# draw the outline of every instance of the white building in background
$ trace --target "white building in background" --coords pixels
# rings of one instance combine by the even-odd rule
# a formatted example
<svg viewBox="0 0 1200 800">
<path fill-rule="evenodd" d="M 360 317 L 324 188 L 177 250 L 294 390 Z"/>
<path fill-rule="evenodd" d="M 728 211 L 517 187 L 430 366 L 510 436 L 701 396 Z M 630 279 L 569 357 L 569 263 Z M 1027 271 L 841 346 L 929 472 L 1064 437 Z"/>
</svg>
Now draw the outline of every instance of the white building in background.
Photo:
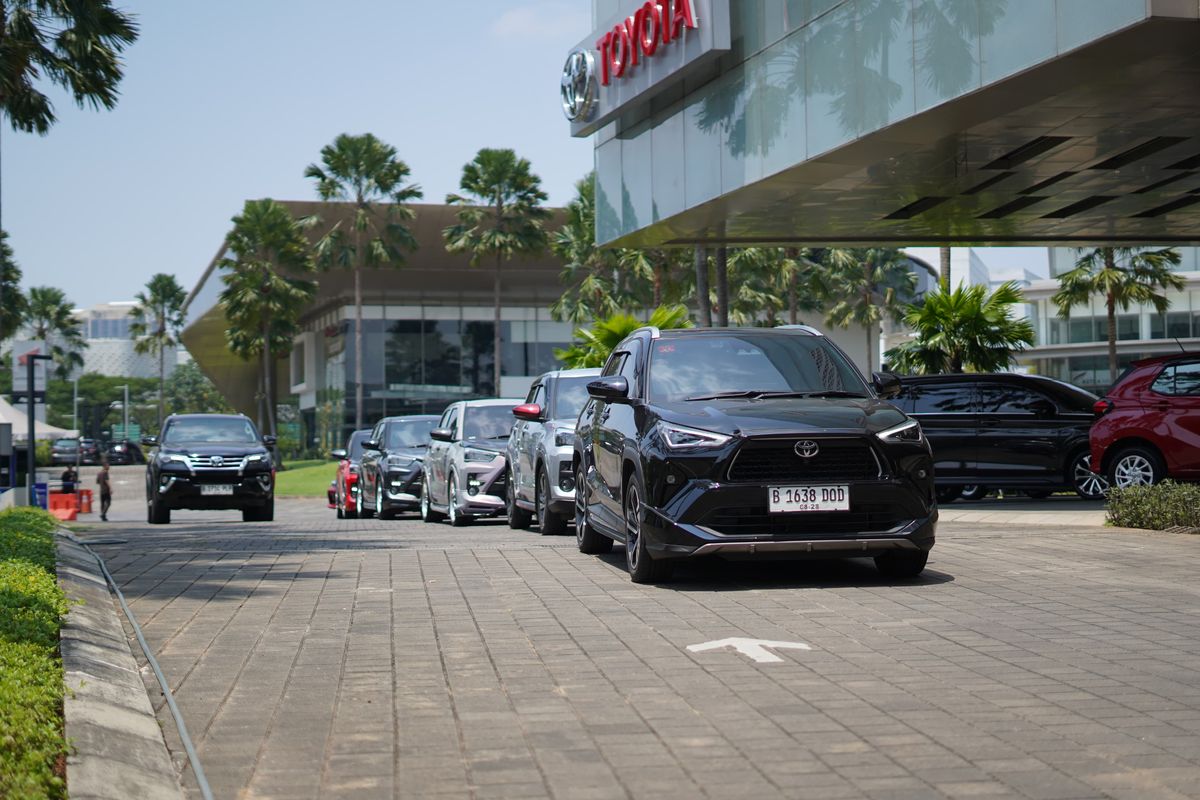
<svg viewBox="0 0 1200 800">
<path fill-rule="evenodd" d="M 121 301 L 96 305 L 85 309 L 77 309 L 73 312 L 81 325 L 81 329 L 88 346 L 83 352 L 84 363 L 81 373 L 95 373 L 115 377 L 154 378 L 158 377 L 159 363 L 158 357 L 152 354 L 138 354 L 135 350 L 135 343 L 130 334 L 131 319 L 129 315 L 137 303 L 133 301 Z M 164 356 L 165 374 L 169 375 L 180 361 L 176 349 L 168 349 Z"/>
</svg>

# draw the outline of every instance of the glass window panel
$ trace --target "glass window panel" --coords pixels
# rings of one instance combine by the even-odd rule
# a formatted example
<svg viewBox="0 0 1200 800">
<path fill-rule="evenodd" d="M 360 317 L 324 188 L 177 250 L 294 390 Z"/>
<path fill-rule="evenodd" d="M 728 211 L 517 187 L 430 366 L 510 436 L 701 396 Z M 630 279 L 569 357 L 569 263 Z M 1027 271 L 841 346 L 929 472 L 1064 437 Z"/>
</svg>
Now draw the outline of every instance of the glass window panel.
<svg viewBox="0 0 1200 800">
<path fill-rule="evenodd" d="M 970 385 L 939 386 L 933 385 L 921 385 L 917 389 L 912 413 L 939 414 L 951 414 L 972 413 L 976 411 L 974 400 L 974 388 Z"/>
<path fill-rule="evenodd" d="M 1186 312 L 1176 312 L 1166 314 L 1166 338 L 1187 338 L 1191 336 L 1191 315 Z"/>
<path fill-rule="evenodd" d="M 1165 317 L 1161 315 L 1154 315 L 1150 317 L 1151 339 L 1161 339 L 1165 338 L 1166 332 L 1166 324 Z"/>
<path fill-rule="evenodd" d="M 1094 320 L 1090 318 L 1074 319 L 1069 320 L 1069 339 L 1070 343 L 1079 343 L 1097 341 L 1094 330 Z"/>
<path fill-rule="evenodd" d="M 753 144 L 762 149 L 762 174 L 768 176 L 806 160 L 805 35 L 800 33 L 788 37 L 772 46 L 760 56 L 757 91 L 762 94 L 762 101 L 759 105 L 759 128 Z"/>
<path fill-rule="evenodd" d="M 685 208 L 684 182 L 685 178 L 684 120 L 682 109 L 677 109 L 662 118 L 651 131 L 652 200 L 651 209 L 652 218 L 655 222 L 682 212 Z"/>
<path fill-rule="evenodd" d="M 1151 388 L 1154 391 L 1161 394 L 1172 395 L 1175 393 L 1175 375 L 1176 371 L 1174 366 L 1168 366 L 1163 369 L 1152 383 Z"/>
<path fill-rule="evenodd" d="M 618 139 L 613 139 L 595 148 L 595 161 L 597 174 L 596 191 L 596 238 L 599 243 L 604 243 L 619 237 L 621 230 L 621 191 L 622 187 L 621 164 L 622 142 Z"/>
<path fill-rule="evenodd" d="M 469 388 L 475 396 L 494 396 L 498 390 L 494 383 L 494 345 L 493 338 L 494 324 L 489 321 L 468 321 L 462 323 L 462 353 L 463 385 Z"/>
<path fill-rule="evenodd" d="M 987 84 L 1011 75 L 1054 56 L 1056 52 L 1056 8 L 1051 2 L 1010 2 L 1006 0 L 977 0 L 978 5 L 981 52 L 982 82 Z"/>
<path fill-rule="evenodd" d="M 914 37 L 913 16 L 908 2 L 888 2 L 882 3 L 858 2 L 856 24 L 856 45 L 859 57 L 855 64 L 859 71 L 855 77 L 861 97 L 862 117 L 858 127 L 859 131 L 873 130 L 915 114 L 915 76 L 913 68 Z"/>
<path fill-rule="evenodd" d="M 805 47 L 807 90 L 806 104 L 808 156 L 813 157 L 844 143 L 855 136 L 861 127 L 861 99 L 856 80 L 857 70 L 855 39 L 855 4 L 846 4 L 829 13 L 806 29 Z"/>
<path fill-rule="evenodd" d="M 1200 363 L 1178 364 L 1175 370 L 1175 393 L 1179 395 L 1195 396 L 1200 395 Z"/>
<path fill-rule="evenodd" d="M 710 95 L 715 95 L 721 81 L 714 81 L 698 92 L 684 110 L 684 143 L 689 165 L 694 165 L 687 173 L 685 179 L 685 198 L 687 206 L 695 206 L 717 197 L 721 191 L 721 181 L 720 168 L 723 131 L 719 122 L 726 114 L 726 110 L 722 105 L 728 98 L 720 97 L 710 100 Z"/>
<path fill-rule="evenodd" d="M 650 224 L 652 216 L 652 137 L 649 124 L 645 123 L 631 131 L 629 137 L 621 140 L 622 210 L 622 232 L 628 233 Z"/>
<path fill-rule="evenodd" d="M 1059 54 L 1146 18 L 1146 0 L 1056 0 L 1058 18 L 1057 33 Z"/>
<path fill-rule="evenodd" d="M 980 411 L 984 413 L 1033 414 L 1042 409 L 1049 400 L 1041 395 L 1018 386 L 1014 386 L 999 384 L 986 384 L 980 387 Z"/>
<path fill-rule="evenodd" d="M 1137 315 L 1120 315 L 1117 319 L 1117 332 L 1119 340 L 1136 340 L 1141 338 L 1140 333 L 1140 317 Z"/>
<path fill-rule="evenodd" d="M 914 54 L 916 70 L 916 107 L 918 111 L 932 107 L 979 87 L 981 82 L 979 63 L 979 16 L 976 4 L 965 0 L 913 0 L 915 39 Z"/>
</svg>

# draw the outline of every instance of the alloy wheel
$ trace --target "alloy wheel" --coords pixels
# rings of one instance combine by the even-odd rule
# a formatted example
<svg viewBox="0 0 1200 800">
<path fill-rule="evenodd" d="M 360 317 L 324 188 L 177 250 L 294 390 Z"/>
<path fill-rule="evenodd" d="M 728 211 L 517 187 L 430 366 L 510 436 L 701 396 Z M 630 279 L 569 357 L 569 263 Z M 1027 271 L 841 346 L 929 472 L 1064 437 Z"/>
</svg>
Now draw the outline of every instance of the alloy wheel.
<svg viewBox="0 0 1200 800">
<path fill-rule="evenodd" d="M 540 530 L 544 531 L 546 523 L 546 494 L 549 486 L 545 485 L 547 480 L 544 476 L 544 470 L 539 475 L 535 483 L 535 511 L 537 524 Z"/>
<path fill-rule="evenodd" d="M 1153 464 L 1143 455 L 1139 453 L 1130 453 L 1119 458 L 1114 467 L 1113 475 L 1115 485 L 1120 488 L 1141 485 L 1149 485 L 1155 482 L 1155 469 Z"/>
<path fill-rule="evenodd" d="M 451 475 L 449 483 L 448 500 L 448 519 L 451 526 L 458 526 L 459 516 L 457 506 L 457 501 L 456 476 Z"/>
<path fill-rule="evenodd" d="M 1074 468 L 1074 481 L 1077 493 L 1086 499 L 1098 498 L 1104 495 L 1108 488 L 1108 482 L 1105 478 L 1091 470 L 1091 454 L 1085 454 L 1076 460 Z"/>
<path fill-rule="evenodd" d="M 626 552 L 629 569 L 634 572 L 637 568 L 640 552 L 639 548 L 641 531 L 641 504 L 639 492 L 632 482 L 628 488 L 625 506 L 626 540 Z"/>
<path fill-rule="evenodd" d="M 383 493 L 382 480 L 377 477 L 375 500 L 375 510 L 377 518 L 382 519 L 383 511 Z"/>
<path fill-rule="evenodd" d="M 422 480 L 422 489 L 419 508 L 422 520 L 426 522 L 430 521 L 430 506 L 428 478 Z"/>
<path fill-rule="evenodd" d="M 581 465 L 576 467 L 575 476 L 575 526 L 577 543 L 582 544 L 583 537 L 586 531 L 587 522 L 586 497 L 586 488 L 583 481 L 583 470 Z"/>
</svg>

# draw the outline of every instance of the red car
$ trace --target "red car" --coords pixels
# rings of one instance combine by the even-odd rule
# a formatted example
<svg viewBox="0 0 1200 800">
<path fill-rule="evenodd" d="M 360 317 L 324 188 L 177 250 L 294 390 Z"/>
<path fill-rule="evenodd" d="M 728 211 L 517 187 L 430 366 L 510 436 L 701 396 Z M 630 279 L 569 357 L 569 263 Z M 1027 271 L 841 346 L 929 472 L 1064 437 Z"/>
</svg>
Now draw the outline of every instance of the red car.
<svg viewBox="0 0 1200 800">
<path fill-rule="evenodd" d="M 336 509 L 337 518 L 356 518 L 359 514 L 359 467 L 363 451 L 362 445 L 369 437 L 371 430 L 355 431 L 350 437 L 345 449 L 336 449 L 331 452 L 331 456 L 339 460 L 336 477 L 329 490 L 331 506 Z"/>
<path fill-rule="evenodd" d="M 1091 462 L 1117 487 L 1156 483 L 1166 478 L 1181 480 L 1200 480 L 1200 352 L 1175 354 L 1136 361 L 1095 406 L 1098 418 L 1090 430 Z"/>
</svg>

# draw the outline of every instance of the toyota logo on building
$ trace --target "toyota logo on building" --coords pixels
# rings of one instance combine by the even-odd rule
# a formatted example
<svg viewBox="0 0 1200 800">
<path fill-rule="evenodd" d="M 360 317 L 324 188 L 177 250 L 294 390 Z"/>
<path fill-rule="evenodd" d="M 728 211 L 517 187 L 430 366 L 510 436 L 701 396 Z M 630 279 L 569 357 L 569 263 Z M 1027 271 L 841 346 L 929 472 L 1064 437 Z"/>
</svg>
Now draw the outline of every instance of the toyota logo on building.
<svg viewBox="0 0 1200 800">
<path fill-rule="evenodd" d="M 224 466 L 224 460 L 222 456 L 211 456 L 211 465 L 215 467 L 220 467 Z"/>
<path fill-rule="evenodd" d="M 802 440 L 797 442 L 794 448 L 795 453 L 799 456 L 806 459 L 815 457 L 819 452 L 819 445 L 816 441 L 808 440 Z"/>
<path fill-rule="evenodd" d="M 561 96 L 564 113 L 568 120 L 572 122 L 585 119 L 590 115 L 595 104 L 596 95 L 595 60 L 591 52 L 582 48 L 570 53 L 564 66 L 561 81 Z"/>
</svg>

